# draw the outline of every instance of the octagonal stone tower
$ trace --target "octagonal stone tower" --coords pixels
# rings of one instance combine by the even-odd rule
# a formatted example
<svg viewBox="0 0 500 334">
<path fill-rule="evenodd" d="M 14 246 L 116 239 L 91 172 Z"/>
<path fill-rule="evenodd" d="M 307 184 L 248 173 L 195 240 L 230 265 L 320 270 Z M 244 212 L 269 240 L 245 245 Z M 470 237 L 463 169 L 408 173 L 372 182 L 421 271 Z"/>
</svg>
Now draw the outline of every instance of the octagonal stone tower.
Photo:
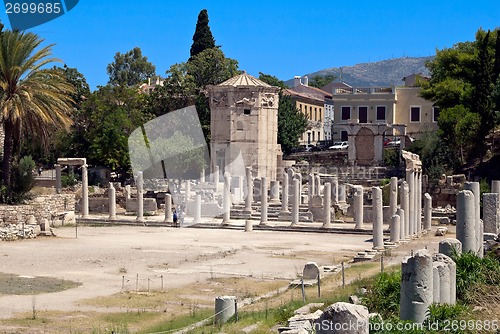
<svg viewBox="0 0 500 334">
<path fill-rule="evenodd" d="M 241 154 L 245 167 L 252 167 L 253 177 L 267 177 L 267 180 L 276 180 L 278 163 L 282 156 L 281 147 L 277 142 L 278 116 L 279 88 L 271 86 L 264 82 L 244 72 L 216 86 L 208 86 L 211 112 L 211 153 L 213 165 L 218 165 L 220 176 L 229 171 L 234 176 L 236 171 L 231 164 Z"/>
</svg>

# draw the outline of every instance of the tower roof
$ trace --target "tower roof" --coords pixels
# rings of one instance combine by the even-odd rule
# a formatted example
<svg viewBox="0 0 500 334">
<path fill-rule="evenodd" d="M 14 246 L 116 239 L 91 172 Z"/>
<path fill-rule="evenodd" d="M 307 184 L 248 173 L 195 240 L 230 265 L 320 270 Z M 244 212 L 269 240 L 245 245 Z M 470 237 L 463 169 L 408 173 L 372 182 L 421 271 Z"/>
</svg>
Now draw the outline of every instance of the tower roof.
<svg viewBox="0 0 500 334">
<path fill-rule="evenodd" d="M 243 73 L 227 80 L 218 85 L 219 86 L 231 86 L 235 87 L 242 86 L 266 87 L 273 87 L 268 84 L 248 74 L 244 71 Z"/>
</svg>

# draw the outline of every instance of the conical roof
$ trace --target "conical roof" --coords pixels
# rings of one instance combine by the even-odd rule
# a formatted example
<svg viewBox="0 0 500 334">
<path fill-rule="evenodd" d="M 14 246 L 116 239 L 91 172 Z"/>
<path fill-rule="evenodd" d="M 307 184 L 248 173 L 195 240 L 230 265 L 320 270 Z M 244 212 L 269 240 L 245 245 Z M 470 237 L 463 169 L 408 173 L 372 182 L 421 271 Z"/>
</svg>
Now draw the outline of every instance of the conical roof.
<svg viewBox="0 0 500 334">
<path fill-rule="evenodd" d="M 219 86 L 231 86 L 235 87 L 242 86 L 266 87 L 272 87 L 272 86 L 248 74 L 244 71 L 243 73 L 227 80 L 218 85 Z"/>
</svg>

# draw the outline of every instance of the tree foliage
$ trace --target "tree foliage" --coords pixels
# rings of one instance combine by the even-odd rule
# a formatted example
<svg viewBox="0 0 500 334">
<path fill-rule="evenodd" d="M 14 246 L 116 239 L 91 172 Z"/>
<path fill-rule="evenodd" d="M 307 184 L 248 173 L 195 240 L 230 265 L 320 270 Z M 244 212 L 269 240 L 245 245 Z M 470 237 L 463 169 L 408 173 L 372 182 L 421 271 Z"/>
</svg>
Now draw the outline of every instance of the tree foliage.
<svg viewBox="0 0 500 334">
<path fill-rule="evenodd" d="M 147 81 L 147 79 L 153 77 L 155 74 L 155 66 L 150 62 L 149 62 L 147 57 L 142 55 L 142 50 L 138 47 L 136 47 L 124 54 L 117 52 L 114 57 L 114 62 L 107 65 L 107 72 L 109 76 L 109 83 L 116 86 L 130 87 Z"/>
<path fill-rule="evenodd" d="M 282 151 L 286 154 L 290 153 L 293 148 L 298 147 L 300 137 L 307 129 L 308 120 L 306 115 L 298 110 L 295 105 L 290 96 L 280 92 L 279 96 L 278 117 L 278 143 L 281 144 Z"/>
<path fill-rule="evenodd" d="M 264 74 L 266 73 L 259 72 L 259 80 L 260 80 L 272 86 L 274 86 L 278 87 L 282 89 L 288 88 L 288 87 L 283 80 L 281 80 L 276 77 L 269 74 Z"/>
<path fill-rule="evenodd" d="M 5 136 L 3 151 L 2 174 L 2 183 L 5 187 L 7 200 L 12 199 L 11 174 L 11 167 L 15 153 L 15 147 L 20 148 L 19 143 L 24 134 L 30 134 L 37 138 L 40 143 L 47 143 L 50 133 L 59 128 L 68 129 L 72 122 L 69 116 L 73 102 L 70 96 L 75 91 L 73 86 L 68 83 L 60 71 L 46 68 L 50 64 L 57 60 L 51 57 L 51 51 L 52 45 L 41 47 L 43 39 L 39 38 L 36 34 L 5 30 L 0 33 L 0 107 Z"/>
<path fill-rule="evenodd" d="M 320 88 L 322 88 L 331 82 L 337 79 L 338 78 L 334 75 L 328 74 L 330 75 L 320 76 L 315 76 L 310 80 L 308 85 L 314 87 L 322 89 Z"/>
<path fill-rule="evenodd" d="M 195 32 L 193 36 L 193 42 L 190 51 L 190 60 L 197 55 L 207 49 L 211 49 L 216 47 L 214 38 L 212 34 L 211 30 L 209 26 L 209 22 L 208 13 L 206 9 L 200 11 L 196 25 Z"/>
</svg>

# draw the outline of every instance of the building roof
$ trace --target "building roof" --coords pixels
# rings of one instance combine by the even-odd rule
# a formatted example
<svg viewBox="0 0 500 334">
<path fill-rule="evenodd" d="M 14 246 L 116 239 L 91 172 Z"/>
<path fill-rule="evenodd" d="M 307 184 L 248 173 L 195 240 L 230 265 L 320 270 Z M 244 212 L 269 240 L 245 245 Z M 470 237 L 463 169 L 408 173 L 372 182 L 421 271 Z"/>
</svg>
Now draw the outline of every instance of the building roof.
<svg viewBox="0 0 500 334">
<path fill-rule="evenodd" d="M 321 89 L 302 84 L 300 84 L 300 85 L 292 87 L 289 89 L 291 90 L 301 94 L 304 94 L 313 96 L 317 98 L 324 99 L 332 99 L 332 92 L 327 92 Z"/>
<path fill-rule="evenodd" d="M 283 92 L 283 94 L 290 95 L 293 99 L 293 97 L 298 98 L 307 99 L 315 102 L 319 102 L 324 103 L 324 98 L 320 97 L 317 95 L 310 94 L 306 93 L 300 93 L 292 89 L 284 89 Z"/>
<path fill-rule="evenodd" d="M 218 85 L 219 86 L 231 86 L 235 87 L 242 86 L 266 87 L 272 87 L 272 86 L 248 74 L 244 71 L 243 73 L 227 80 Z"/>
<path fill-rule="evenodd" d="M 343 82 L 335 82 L 333 81 L 331 82 L 323 87 L 322 86 L 322 90 L 330 93 L 331 95 L 333 91 L 335 89 L 345 89 L 352 88 L 351 86 Z"/>
</svg>

